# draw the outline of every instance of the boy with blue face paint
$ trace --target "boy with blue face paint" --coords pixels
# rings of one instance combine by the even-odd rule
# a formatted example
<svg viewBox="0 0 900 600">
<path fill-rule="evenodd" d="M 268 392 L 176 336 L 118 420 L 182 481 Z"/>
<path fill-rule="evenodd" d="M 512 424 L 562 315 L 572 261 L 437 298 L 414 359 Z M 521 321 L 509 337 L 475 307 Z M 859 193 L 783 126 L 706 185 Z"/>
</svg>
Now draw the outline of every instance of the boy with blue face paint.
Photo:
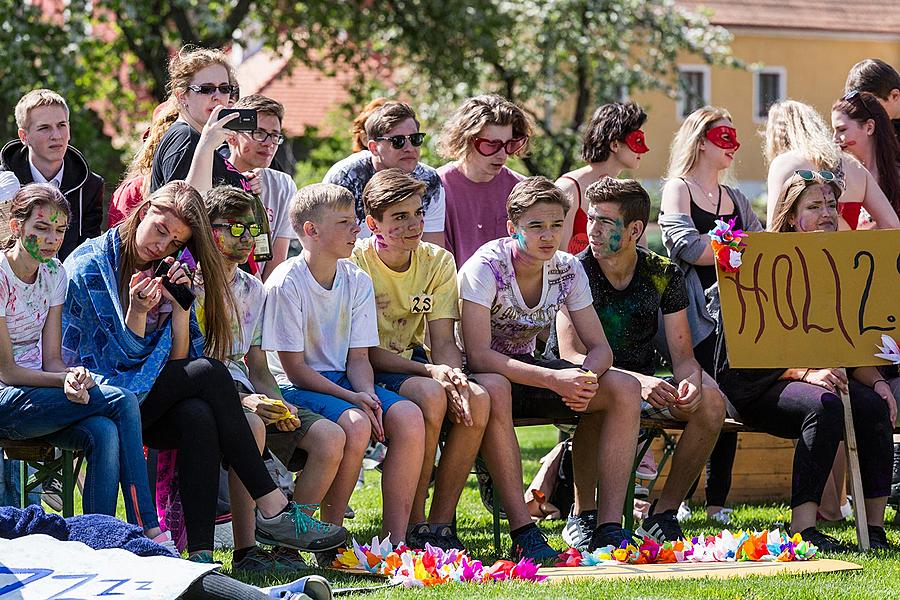
<svg viewBox="0 0 900 600">
<path fill-rule="evenodd" d="M 590 280 L 594 309 L 602 324 L 614 356 L 613 370 L 637 379 L 641 386 L 642 416 L 687 421 L 686 426 L 675 453 L 669 478 L 661 496 L 653 505 L 638 534 L 652 537 L 660 542 L 684 538 L 675 515 L 678 508 L 703 467 L 718 437 L 725 415 L 724 398 L 712 377 L 704 372 L 694 357 L 686 310 L 689 302 L 682 273 L 671 261 L 637 245 L 649 218 L 650 198 L 637 181 L 608 178 L 590 185 L 584 194 L 589 202 L 588 219 L 589 247 L 576 256 Z M 548 352 L 576 363 L 583 360 L 586 350 L 572 320 L 561 312 L 554 333 L 548 343 Z M 656 366 L 652 341 L 658 327 L 657 315 L 661 310 L 675 379 L 671 381 L 654 377 Z M 577 530 L 580 521 L 592 522 L 591 513 L 570 514 L 567 530 Z M 578 539 L 567 540 L 578 546 Z"/>
</svg>

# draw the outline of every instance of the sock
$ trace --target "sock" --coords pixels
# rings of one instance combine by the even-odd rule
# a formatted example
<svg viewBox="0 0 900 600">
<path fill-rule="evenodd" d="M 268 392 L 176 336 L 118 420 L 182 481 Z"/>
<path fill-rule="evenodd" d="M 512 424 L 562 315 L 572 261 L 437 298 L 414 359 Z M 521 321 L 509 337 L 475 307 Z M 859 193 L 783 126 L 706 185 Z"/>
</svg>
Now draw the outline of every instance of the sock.
<svg viewBox="0 0 900 600">
<path fill-rule="evenodd" d="M 578 515 L 580 517 L 585 517 L 585 518 L 598 515 L 597 514 L 597 509 L 592 509 L 594 510 L 588 510 L 579 512 Z"/>
<path fill-rule="evenodd" d="M 255 546 L 250 546 L 234 550 L 233 557 L 233 564 L 241 561 L 249 554 L 251 550 L 255 549 Z"/>
<path fill-rule="evenodd" d="M 617 530 L 621 529 L 621 524 L 616 522 L 606 522 L 608 523 L 599 524 L 596 529 L 596 531 L 601 532 L 607 530 Z"/>
<path fill-rule="evenodd" d="M 537 529 L 537 525 L 533 523 L 529 523 L 516 529 L 510 531 L 510 537 L 514 540 L 524 533 L 531 529 Z"/>
</svg>

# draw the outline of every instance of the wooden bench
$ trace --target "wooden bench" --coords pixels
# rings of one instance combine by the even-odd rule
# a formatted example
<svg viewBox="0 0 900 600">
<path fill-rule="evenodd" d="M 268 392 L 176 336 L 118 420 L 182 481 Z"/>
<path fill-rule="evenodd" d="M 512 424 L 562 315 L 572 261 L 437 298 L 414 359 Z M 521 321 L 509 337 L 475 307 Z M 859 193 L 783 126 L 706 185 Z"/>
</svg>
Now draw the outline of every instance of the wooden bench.
<svg viewBox="0 0 900 600">
<path fill-rule="evenodd" d="M 57 457 L 57 448 L 51 444 L 38 440 L 16 440 L 0 439 L 0 446 L 9 460 L 20 460 L 20 506 L 26 506 L 28 494 L 49 479 L 58 478 L 62 485 L 62 513 L 64 517 L 74 516 L 74 491 L 76 476 L 84 459 L 80 452 L 62 449 Z M 29 475 L 28 466 L 36 469 L 34 474 Z"/>
</svg>

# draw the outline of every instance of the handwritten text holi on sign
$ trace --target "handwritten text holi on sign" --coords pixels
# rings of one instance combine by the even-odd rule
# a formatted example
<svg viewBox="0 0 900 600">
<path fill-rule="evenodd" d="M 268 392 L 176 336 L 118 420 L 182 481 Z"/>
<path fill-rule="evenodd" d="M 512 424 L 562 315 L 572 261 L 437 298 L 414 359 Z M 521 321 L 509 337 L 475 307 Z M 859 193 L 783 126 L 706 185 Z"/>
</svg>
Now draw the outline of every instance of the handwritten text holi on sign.
<svg viewBox="0 0 900 600">
<path fill-rule="evenodd" d="M 812 367 L 847 367 L 887 364 L 875 356 L 883 333 L 900 340 L 900 230 L 889 231 L 852 231 L 833 233 L 751 233 L 747 239 L 741 268 L 735 273 L 718 272 L 729 362 L 732 367 L 765 368 Z"/>
</svg>

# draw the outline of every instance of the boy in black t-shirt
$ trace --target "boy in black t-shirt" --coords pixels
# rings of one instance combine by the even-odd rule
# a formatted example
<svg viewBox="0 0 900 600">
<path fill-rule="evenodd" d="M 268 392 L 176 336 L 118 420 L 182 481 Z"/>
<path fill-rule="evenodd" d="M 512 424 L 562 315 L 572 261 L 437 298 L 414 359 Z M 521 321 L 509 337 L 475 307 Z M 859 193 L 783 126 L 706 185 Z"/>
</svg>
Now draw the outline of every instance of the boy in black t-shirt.
<svg viewBox="0 0 900 600">
<path fill-rule="evenodd" d="M 724 398 L 712 377 L 704 372 L 694 357 L 690 329 L 686 309 L 689 303 L 682 273 L 671 261 L 637 245 L 649 218 L 650 198 L 637 181 L 606 178 L 589 186 L 584 194 L 589 203 L 588 220 L 589 247 L 577 256 L 588 275 L 594 305 L 613 352 L 613 368 L 627 372 L 640 382 L 642 390 L 642 416 L 686 421 L 685 430 L 678 443 L 665 489 L 638 530 L 638 534 L 649 536 L 660 542 L 684 538 L 676 517 L 676 511 L 703 467 L 718 437 L 725 415 Z M 560 357 L 578 364 L 583 359 L 584 347 L 565 314 L 560 313 L 548 347 Z M 656 377 L 652 340 L 658 329 L 657 315 L 661 309 L 675 382 Z"/>
</svg>

